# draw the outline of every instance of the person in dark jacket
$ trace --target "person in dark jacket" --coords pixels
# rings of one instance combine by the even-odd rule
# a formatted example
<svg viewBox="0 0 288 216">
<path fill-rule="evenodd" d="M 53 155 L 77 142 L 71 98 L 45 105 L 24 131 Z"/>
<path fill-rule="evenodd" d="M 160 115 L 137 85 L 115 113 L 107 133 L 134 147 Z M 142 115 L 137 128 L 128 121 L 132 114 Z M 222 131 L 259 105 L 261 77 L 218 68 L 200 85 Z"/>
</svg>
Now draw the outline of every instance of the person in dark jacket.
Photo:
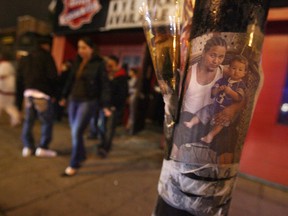
<svg viewBox="0 0 288 216">
<path fill-rule="evenodd" d="M 33 154 L 34 150 L 37 157 L 53 157 L 57 155 L 55 151 L 47 149 L 52 139 L 53 121 L 53 101 L 55 100 L 56 94 L 55 90 L 57 85 L 57 72 L 55 63 L 50 53 L 51 45 L 51 38 L 42 36 L 39 39 L 39 46 L 27 56 L 22 58 L 19 64 L 18 71 L 19 80 L 23 81 L 24 91 L 25 119 L 23 124 L 22 139 L 24 147 L 22 151 L 22 156 L 27 157 Z M 39 145 L 35 152 L 35 146 L 33 132 L 33 126 L 37 116 L 41 122 L 41 137 Z"/>
<path fill-rule="evenodd" d="M 109 106 L 110 96 L 110 89 L 108 77 L 105 68 L 104 60 L 95 53 L 95 49 L 92 39 L 85 37 L 78 40 L 78 57 L 74 65 L 73 65 L 63 92 L 63 98 L 69 98 L 68 107 L 68 114 L 72 137 L 72 153 L 70 163 L 70 165 L 65 169 L 64 176 L 72 176 L 76 174 L 78 169 L 86 158 L 86 154 L 83 137 L 85 129 L 86 129 L 93 114 L 94 110 L 96 110 L 100 103 L 104 106 L 104 110 Z M 66 104 L 65 99 L 60 101 L 61 106 Z"/>
<path fill-rule="evenodd" d="M 101 142 L 98 148 L 98 155 L 102 157 L 102 158 L 106 158 L 112 146 L 112 142 L 115 132 L 116 127 L 120 124 L 122 119 L 126 103 L 128 96 L 128 79 L 127 72 L 123 68 L 119 67 L 119 61 L 118 57 L 112 55 L 107 58 L 106 63 L 106 70 L 108 74 L 110 82 L 111 94 L 111 105 L 109 109 L 109 113 L 105 112 L 106 120 L 106 125 L 105 134 L 101 136 Z"/>
</svg>

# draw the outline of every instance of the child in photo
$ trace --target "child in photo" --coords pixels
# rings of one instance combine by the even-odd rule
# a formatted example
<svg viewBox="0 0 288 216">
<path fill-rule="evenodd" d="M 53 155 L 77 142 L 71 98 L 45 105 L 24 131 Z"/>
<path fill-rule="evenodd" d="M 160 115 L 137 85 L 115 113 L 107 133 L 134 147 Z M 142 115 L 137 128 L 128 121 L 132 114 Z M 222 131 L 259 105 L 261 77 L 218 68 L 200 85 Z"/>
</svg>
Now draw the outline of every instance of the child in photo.
<svg viewBox="0 0 288 216">
<path fill-rule="evenodd" d="M 184 123 L 185 127 L 191 128 L 195 125 L 201 122 L 206 125 L 210 121 L 213 126 L 212 130 L 205 136 L 201 138 L 201 141 L 208 144 L 212 142 L 214 138 L 224 127 L 229 127 L 230 121 L 223 125 L 216 125 L 213 121 L 213 116 L 224 109 L 229 106 L 233 103 L 240 102 L 245 99 L 245 90 L 246 86 L 243 80 L 247 73 L 248 69 L 248 62 L 246 58 L 237 54 L 230 62 L 228 70 L 228 78 L 227 76 L 220 79 L 215 83 L 211 90 L 211 96 L 215 99 L 213 104 L 208 105 L 200 109 L 190 121 Z"/>
</svg>

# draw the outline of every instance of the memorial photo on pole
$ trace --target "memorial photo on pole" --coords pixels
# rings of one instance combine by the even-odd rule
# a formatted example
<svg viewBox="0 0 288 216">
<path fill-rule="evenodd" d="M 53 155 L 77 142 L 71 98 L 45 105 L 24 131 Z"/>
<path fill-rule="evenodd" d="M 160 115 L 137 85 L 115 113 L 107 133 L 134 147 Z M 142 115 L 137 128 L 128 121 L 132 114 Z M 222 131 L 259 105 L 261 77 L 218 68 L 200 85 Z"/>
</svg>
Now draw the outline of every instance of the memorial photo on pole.
<svg viewBox="0 0 288 216">
<path fill-rule="evenodd" d="M 160 0 L 145 0 L 142 8 L 143 20 L 143 26 L 154 67 L 165 105 L 164 133 L 166 140 L 166 150 L 158 186 L 159 197 L 153 215 L 158 216 L 197 215 L 195 216 L 227 215 L 228 213 L 236 178 L 243 145 L 250 123 L 255 104 L 262 82 L 261 58 L 265 24 L 269 6 L 269 0 L 255 1 L 247 1 L 179 0 L 170 1 Z"/>
</svg>

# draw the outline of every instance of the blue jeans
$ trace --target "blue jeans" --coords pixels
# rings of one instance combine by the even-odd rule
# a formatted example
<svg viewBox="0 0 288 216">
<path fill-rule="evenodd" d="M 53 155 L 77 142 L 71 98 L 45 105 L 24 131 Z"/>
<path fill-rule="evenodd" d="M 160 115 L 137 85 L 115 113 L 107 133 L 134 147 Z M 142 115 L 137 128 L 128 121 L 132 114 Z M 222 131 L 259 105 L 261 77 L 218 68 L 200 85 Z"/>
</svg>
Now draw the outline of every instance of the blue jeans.
<svg viewBox="0 0 288 216">
<path fill-rule="evenodd" d="M 70 162 L 70 166 L 74 168 L 78 168 L 79 167 L 81 162 L 86 159 L 86 153 L 84 143 L 84 132 L 89 123 L 94 111 L 97 107 L 97 103 L 94 99 L 94 101 L 80 101 L 70 100 L 69 102 L 68 109 L 69 121 L 71 130 L 72 140 L 72 153 Z"/>
<path fill-rule="evenodd" d="M 25 119 L 23 124 L 22 135 L 22 139 L 24 146 L 29 148 L 33 150 L 35 150 L 35 142 L 33 134 L 33 128 L 35 121 L 38 117 L 41 123 L 41 137 L 39 147 L 42 148 L 47 149 L 52 139 L 53 121 L 53 106 L 51 100 L 41 99 L 31 97 L 27 97 L 26 99 L 25 97 Z"/>
</svg>

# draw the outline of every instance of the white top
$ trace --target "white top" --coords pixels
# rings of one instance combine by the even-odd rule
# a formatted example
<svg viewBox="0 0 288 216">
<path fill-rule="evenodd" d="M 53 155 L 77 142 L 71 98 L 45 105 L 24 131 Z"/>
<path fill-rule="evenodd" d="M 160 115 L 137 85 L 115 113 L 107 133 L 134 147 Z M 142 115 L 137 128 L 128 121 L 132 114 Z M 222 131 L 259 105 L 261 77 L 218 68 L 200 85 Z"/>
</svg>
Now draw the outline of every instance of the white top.
<svg viewBox="0 0 288 216">
<path fill-rule="evenodd" d="M 48 99 L 46 100 L 50 99 L 49 95 L 47 95 L 44 93 L 36 89 L 26 89 L 24 92 L 24 97 L 31 97 L 41 99 L 39 98 Z"/>
<path fill-rule="evenodd" d="M 7 61 L 2 61 L 0 64 L 0 91 L 6 93 L 15 93 L 15 74 L 16 74 L 14 66 L 9 62 Z"/>
<path fill-rule="evenodd" d="M 137 80 L 137 78 L 135 77 L 133 77 L 129 79 L 128 82 L 129 91 L 129 95 L 135 94 L 137 90 L 136 86 Z"/>
<path fill-rule="evenodd" d="M 213 99 L 211 97 L 211 90 L 213 86 L 218 79 L 222 78 L 223 74 L 221 68 L 219 67 L 213 80 L 209 84 L 203 85 L 199 84 L 197 81 L 197 69 L 198 63 L 193 65 L 192 64 L 191 78 L 186 92 L 184 97 L 182 110 L 185 111 L 189 112 L 194 114 L 203 107 L 209 104 L 213 103 Z"/>
</svg>

